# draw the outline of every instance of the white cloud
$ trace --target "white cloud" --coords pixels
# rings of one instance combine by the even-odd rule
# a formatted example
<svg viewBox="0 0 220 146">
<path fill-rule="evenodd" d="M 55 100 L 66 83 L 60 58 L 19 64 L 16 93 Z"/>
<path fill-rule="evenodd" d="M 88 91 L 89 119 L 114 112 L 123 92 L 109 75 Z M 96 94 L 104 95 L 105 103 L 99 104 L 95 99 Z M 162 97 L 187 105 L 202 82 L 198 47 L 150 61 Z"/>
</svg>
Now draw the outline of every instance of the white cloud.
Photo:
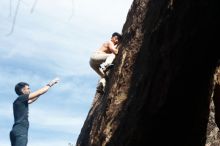
<svg viewBox="0 0 220 146">
<path fill-rule="evenodd" d="M 37 140 L 32 138 L 31 138 L 30 134 L 29 136 L 28 145 L 33 146 L 75 146 L 76 141 L 72 140 L 74 139 L 69 140 L 71 139 L 64 140 L 60 139 L 62 140 L 56 139 L 51 140 L 43 139 L 39 140 L 38 138 Z M 9 136 L 7 140 L 6 139 L 2 140 L 0 138 L 1 142 L 1 146 L 8 146 L 12 145 L 10 143 Z"/>
<path fill-rule="evenodd" d="M 49 80 L 44 78 L 44 76 L 40 76 L 32 71 L 31 70 L 25 71 L 27 70 L 18 69 L 14 70 L 11 68 L 4 67 L 0 67 L 1 72 L 0 73 L 0 81 L 2 84 L 1 83 L 0 87 L 7 87 L 6 90 L 8 90 L 4 93 L 9 93 L 13 92 L 15 96 L 14 89 L 15 84 L 22 81 L 27 82 L 31 85 L 35 87 L 37 87 L 45 85 Z M 51 78 L 52 80 L 52 77 Z"/>
<path fill-rule="evenodd" d="M 68 133 L 74 133 L 74 131 L 78 131 L 79 132 L 81 128 L 83 123 L 84 123 L 85 117 L 79 116 L 80 115 L 76 116 L 69 114 L 71 113 L 67 113 L 57 110 L 60 108 L 56 109 L 48 109 L 44 110 L 44 111 L 38 108 L 30 108 L 30 121 L 32 126 L 40 128 L 39 127 L 46 129 L 49 129 L 55 131 L 63 132 Z M 61 107 L 60 110 L 62 109 Z"/>
<path fill-rule="evenodd" d="M 10 143 L 9 138 L 8 136 L 8 140 L 4 140 L 6 139 L 2 140 L 0 138 L 1 142 L 1 146 L 10 146 Z"/>
<path fill-rule="evenodd" d="M 2 119 L 8 119 L 6 120 L 11 119 L 9 120 L 13 121 L 13 115 L 12 104 L 4 102 L 5 103 L 1 103 L 0 106 L 1 104 L 0 113 L 0 117 L 4 118 Z"/>
<path fill-rule="evenodd" d="M 28 145 L 35 146 L 73 146 L 75 145 L 75 141 L 74 143 L 71 139 L 71 141 L 63 140 L 56 140 L 58 139 L 49 140 L 43 139 L 39 141 L 39 140 L 37 141 L 33 139 L 30 139 L 28 143 Z"/>
<path fill-rule="evenodd" d="M 8 146 L 10 145 L 9 134 L 10 131 L 13 123 L 13 116 L 12 105 L 8 102 L 0 102 L 0 118 L 1 116 L 0 121 L 0 140 L 1 146 Z M 6 96 L 5 98 L 7 98 Z"/>
</svg>

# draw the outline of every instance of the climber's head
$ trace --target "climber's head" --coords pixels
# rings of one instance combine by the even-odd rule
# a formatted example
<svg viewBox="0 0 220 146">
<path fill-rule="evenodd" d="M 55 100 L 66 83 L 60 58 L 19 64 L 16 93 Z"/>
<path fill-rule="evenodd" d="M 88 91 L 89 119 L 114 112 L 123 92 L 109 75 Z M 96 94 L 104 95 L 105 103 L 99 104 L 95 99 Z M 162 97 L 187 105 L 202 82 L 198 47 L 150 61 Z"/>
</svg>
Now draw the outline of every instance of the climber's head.
<svg viewBox="0 0 220 146">
<path fill-rule="evenodd" d="M 116 32 L 115 32 L 112 34 L 111 41 L 116 45 L 120 42 L 122 37 L 121 34 L 120 34 Z"/>
</svg>

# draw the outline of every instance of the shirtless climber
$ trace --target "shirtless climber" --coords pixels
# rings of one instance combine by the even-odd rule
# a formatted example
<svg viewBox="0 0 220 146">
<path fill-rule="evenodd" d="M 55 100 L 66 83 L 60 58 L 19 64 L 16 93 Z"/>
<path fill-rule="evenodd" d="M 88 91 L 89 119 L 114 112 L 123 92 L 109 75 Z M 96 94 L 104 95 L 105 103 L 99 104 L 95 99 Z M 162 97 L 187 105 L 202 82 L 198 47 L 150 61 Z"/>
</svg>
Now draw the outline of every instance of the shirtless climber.
<svg viewBox="0 0 220 146">
<path fill-rule="evenodd" d="M 106 82 L 105 76 L 108 69 L 114 65 L 112 63 L 115 58 L 115 57 L 118 53 L 118 49 L 116 48 L 121 39 L 121 34 L 114 32 L 112 35 L 111 40 L 107 41 L 108 42 L 103 43 L 101 47 L 91 55 L 90 60 L 90 66 L 95 70 L 98 75 L 100 75 L 101 79 L 100 78 L 99 83 L 97 89 L 98 92 L 103 92 Z"/>
</svg>

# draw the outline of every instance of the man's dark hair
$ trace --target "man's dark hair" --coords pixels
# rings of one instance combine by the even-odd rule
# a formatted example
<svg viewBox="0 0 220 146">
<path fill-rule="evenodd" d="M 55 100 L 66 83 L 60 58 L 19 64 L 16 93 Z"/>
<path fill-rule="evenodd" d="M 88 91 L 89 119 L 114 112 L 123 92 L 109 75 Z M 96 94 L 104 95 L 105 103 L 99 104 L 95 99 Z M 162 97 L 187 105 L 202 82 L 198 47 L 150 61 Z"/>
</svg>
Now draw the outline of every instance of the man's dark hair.
<svg viewBox="0 0 220 146">
<path fill-rule="evenodd" d="M 116 32 L 115 31 L 112 35 L 112 37 L 117 36 L 119 41 L 120 42 L 122 38 L 122 35 L 120 33 Z"/>
<path fill-rule="evenodd" d="M 22 95 L 23 93 L 22 92 L 22 88 L 26 87 L 24 86 L 29 86 L 29 84 L 24 82 L 19 82 L 15 87 L 15 91 L 17 95 Z"/>
</svg>

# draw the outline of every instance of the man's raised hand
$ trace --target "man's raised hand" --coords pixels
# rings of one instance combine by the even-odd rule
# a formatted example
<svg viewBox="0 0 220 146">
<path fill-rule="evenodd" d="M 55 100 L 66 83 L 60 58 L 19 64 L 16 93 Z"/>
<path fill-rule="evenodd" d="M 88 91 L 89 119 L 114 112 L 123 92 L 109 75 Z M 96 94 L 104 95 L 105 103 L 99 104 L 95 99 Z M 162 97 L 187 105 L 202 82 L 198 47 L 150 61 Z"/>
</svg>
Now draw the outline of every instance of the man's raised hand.
<svg viewBox="0 0 220 146">
<path fill-rule="evenodd" d="M 61 80 L 57 77 L 55 78 L 48 83 L 47 85 L 50 87 L 59 82 Z"/>
</svg>

